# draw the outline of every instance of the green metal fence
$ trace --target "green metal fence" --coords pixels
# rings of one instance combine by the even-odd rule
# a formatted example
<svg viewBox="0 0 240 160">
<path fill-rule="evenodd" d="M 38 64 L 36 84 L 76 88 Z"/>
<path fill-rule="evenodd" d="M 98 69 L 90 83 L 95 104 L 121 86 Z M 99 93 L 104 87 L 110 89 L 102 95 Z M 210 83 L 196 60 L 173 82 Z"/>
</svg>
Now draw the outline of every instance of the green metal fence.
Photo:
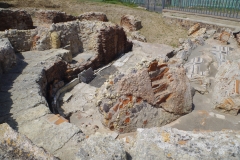
<svg viewBox="0 0 240 160">
<path fill-rule="evenodd" d="M 163 8 L 173 10 L 181 11 L 186 12 L 190 12 L 195 13 L 212 15 L 239 19 L 240 17 L 240 0 L 163 0 Z"/>
<path fill-rule="evenodd" d="M 129 3 L 133 3 L 146 8 L 152 11 L 161 12 L 163 8 L 164 9 L 180 11 L 185 12 L 189 12 L 194 13 L 211 15 L 225 17 L 240 19 L 240 0 L 121 0 Z"/>
<path fill-rule="evenodd" d="M 225 8 L 232 9 L 230 8 L 235 8 L 239 1 L 240 0 L 171 0 L 171 6 L 176 6 L 187 7 L 191 6 L 192 7 L 210 7 Z"/>
</svg>

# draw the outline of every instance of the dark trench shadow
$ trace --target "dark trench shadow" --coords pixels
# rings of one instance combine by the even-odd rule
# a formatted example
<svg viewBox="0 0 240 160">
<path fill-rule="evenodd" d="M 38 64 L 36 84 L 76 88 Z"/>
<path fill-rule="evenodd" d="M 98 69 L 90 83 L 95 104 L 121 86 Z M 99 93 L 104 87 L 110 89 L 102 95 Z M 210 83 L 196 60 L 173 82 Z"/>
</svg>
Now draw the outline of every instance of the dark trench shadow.
<svg viewBox="0 0 240 160">
<path fill-rule="evenodd" d="M 0 8 L 9 8 L 14 6 L 14 5 L 6 3 L 7 2 L 0 2 Z"/>
<path fill-rule="evenodd" d="M 195 106 L 192 102 L 192 112 L 195 108 Z"/>
<path fill-rule="evenodd" d="M 13 99 L 11 97 L 12 95 L 10 91 L 13 87 L 14 82 L 17 78 L 21 74 L 23 70 L 27 65 L 27 63 L 23 61 L 23 57 L 21 53 L 17 53 L 17 64 L 13 67 L 7 73 L 3 73 L 0 80 L 0 124 L 3 123 L 8 123 L 13 129 L 18 130 L 18 124 L 14 118 L 11 116 L 13 116 L 12 113 L 10 113 L 13 103 Z"/>
<path fill-rule="evenodd" d="M 132 160 L 132 156 L 127 152 L 126 153 L 127 160 Z"/>
</svg>

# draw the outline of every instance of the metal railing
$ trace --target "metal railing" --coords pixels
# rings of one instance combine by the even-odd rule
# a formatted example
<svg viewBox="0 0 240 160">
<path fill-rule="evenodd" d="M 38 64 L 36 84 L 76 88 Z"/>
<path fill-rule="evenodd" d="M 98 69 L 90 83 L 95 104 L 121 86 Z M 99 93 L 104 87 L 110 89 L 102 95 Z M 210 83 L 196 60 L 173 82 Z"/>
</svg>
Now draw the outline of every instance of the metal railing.
<svg viewBox="0 0 240 160">
<path fill-rule="evenodd" d="M 224 17 L 235 18 L 239 19 L 240 17 L 240 0 L 121 0 L 124 2 L 133 3 L 146 8 L 151 11 L 160 12 L 164 9 L 180 11 L 185 12 L 195 13 L 202 14 L 212 15 Z"/>
<path fill-rule="evenodd" d="M 175 10 L 179 11 L 195 13 L 202 14 L 212 15 L 224 17 L 235 18 L 240 18 L 240 0 L 162 0 L 164 1 L 163 4 L 164 9 Z"/>
</svg>

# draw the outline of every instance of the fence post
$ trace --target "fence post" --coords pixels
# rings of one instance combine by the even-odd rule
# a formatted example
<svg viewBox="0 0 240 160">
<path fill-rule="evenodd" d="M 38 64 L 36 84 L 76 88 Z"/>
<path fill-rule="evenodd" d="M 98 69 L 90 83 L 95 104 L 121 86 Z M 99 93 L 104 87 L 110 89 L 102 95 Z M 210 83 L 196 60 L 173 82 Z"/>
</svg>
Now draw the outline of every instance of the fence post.
<svg viewBox="0 0 240 160">
<path fill-rule="evenodd" d="M 151 0 L 148 0 L 148 5 L 147 9 L 149 10 L 149 1 Z"/>
<path fill-rule="evenodd" d="M 162 0 L 162 9 L 166 8 L 165 7 L 165 0 Z"/>
<path fill-rule="evenodd" d="M 154 0 L 154 12 L 155 10 L 156 4 L 156 0 Z"/>
</svg>

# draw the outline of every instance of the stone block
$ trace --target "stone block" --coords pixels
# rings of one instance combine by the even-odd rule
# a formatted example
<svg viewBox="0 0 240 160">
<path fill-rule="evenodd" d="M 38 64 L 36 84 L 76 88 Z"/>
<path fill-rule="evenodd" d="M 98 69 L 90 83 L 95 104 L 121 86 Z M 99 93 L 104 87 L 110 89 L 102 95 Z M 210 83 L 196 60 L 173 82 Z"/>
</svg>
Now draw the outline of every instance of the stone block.
<svg viewBox="0 0 240 160">
<path fill-rule="evenodd" d="M 206 28 L 201 28 L 190 35 L 193 37 L 203 36 L 204 33 L 206 33 Z"/>
<path fill-rule="evenodd" d="M 53 160 L 57 160 L 59 159 L 55 157 L 41 148 L 32 143 L 28 138 L 13 130 L 8 124 L 4 123 L 2 124 L 0 124 L 0 159 L 44 159 Z"/>
<path fill-rule="evenodd" d="M 188 30 L 188 34 L 189 36 L 192 35 L 192 34 L 200 29 L 200 23 L 198 23 L 193 26 Z"/>
<path fill-rule="evenodd" d="M 230 37 L 230 33 L 225 31 L 221 33 L 219 38 L 221 42 L 227 44 Z"/>
<path fill-rule="evenodd" d="M 13 48 L 11 44 L 7 38 L 0 38 L 0 65 L 1 63 L 0 68 L 2 69 L 0 69 L 2 73 L 4 73 L 11 69 L 16 63 L 16 56 Z"/>
<path fill-rule="evenodd" d="M 86 70 L 85 70 L 78 75 L 79 77 L 79 81 L 86 83 L 87 83 L 91 82 L 94 78 L 95 76 L 93 71 L 91 67 L 89 68 Z"/>
<path fill-rule="evenodd" d="M 147 42 L 146 38 L 142 35 L 141 35 L 139 31 L 134 31 L 136 32 L 132 32 L 131 37 L 133 40 L 137 40 L 143 42 Z"/>
<path fill-rule="evenodd" d="M 58 33 L 56 32 L 52 32 L 51 35 L 51 45 L 53 49 L 55 49 L 60 48 L 61 44 L 60 43 L 60 37 Z"/>
<path fill-rule="evenodd" d="M 129 32 L 130 30 L 130 32 L 132 31 L 136 31 L 142 28 L 141 22 L 136 16 L 130 15 L 125 15 L 121 17 L 121 21 L 120 24 L 125 30 Z"/>
</svg>

